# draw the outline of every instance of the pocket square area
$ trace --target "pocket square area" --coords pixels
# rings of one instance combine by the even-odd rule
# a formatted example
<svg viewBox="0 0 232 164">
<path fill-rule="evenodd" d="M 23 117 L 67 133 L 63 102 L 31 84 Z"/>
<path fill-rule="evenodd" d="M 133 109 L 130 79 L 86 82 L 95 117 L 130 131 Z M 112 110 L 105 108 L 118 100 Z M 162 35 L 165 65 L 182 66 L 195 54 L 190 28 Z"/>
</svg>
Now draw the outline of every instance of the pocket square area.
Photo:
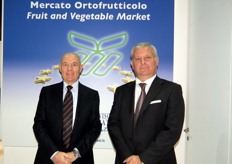
<svg viewBox="0 0 232 164">
<path fill-rule="evenodd" d="M 161 100 L 153 100 L 155 101 L 151 101 L 150 104 L 161 103 Z"/>
</svg>

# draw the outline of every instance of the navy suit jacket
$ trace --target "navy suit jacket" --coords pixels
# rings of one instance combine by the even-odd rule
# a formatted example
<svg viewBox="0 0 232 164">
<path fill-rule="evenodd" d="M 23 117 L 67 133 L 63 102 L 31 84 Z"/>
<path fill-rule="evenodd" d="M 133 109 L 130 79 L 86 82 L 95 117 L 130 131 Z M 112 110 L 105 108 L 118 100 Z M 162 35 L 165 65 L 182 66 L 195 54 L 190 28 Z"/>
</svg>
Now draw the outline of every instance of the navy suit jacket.
<svg viewBox="0 0 232 164">
<path fill-rule="evenodd" d="M 184 103 L 181 86 L 175 83 L 156 77 L 153 82 L 146 96 L 139 115 L 135 129 L 134 128 L 134 102 L 135 82 L 128 83 L 117 88 L 115 93 L 114 100 L 108 122 L 108 131 L 116 151 L 116 155 L 115 164 L 121 164 L 128 157 L 132 155 L 138 155 L 144 164 L 176 164 L 176 159 L 174 150 L 174 146 L 179 139 L 182 129 L 184 118 Z"/>
<path fill-rule="evenodd" d="M 69 148 L 64 150 L 63 145 L 63 120 L 62 116 L 63 94 L 63 82 L 62 82 L 48 86 L 42 88 L 40 95 L 36 113 L 34 119 L 34 123 L 33 127 L 34 133 L 38 143 L 38 148 L 34 163 L 39 164 L 45 164 L 52 163 L 50 157 L 57 151 L 70 152 L 76 147 L 79 151 L 81 155 L 81 158 L 79 158 L 73 163 L 80 164 L 94 164 L 94 161 L 92 148 L 101 131 L 101 124 L 99 114 L 99 96 L 98 92 L 85 86 L 80 83 L 79 84 L 78 98 L 76 115 Z"/>
</svg>

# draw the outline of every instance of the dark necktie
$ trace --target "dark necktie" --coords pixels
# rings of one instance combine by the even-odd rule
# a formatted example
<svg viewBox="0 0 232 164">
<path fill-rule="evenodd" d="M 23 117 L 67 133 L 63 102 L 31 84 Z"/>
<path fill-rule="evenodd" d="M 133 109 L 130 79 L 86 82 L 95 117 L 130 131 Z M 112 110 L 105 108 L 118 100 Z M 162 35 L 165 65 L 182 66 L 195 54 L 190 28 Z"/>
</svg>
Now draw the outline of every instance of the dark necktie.
<svg viewBox="0 0 232 164">
<path fill-rule="evenodd" d="M 73 111 L 73 100 L 72 91 L 71 93 L 72 86 L 67 86 L 67 92 L 64 99 L 63 106 L 63 137 L 64 147 L 67 148 L 68 148 L 71 136 L 72 128 Z"/>
<path fill-rule="evenodd" d="M 141 93 L 137 102 L 136 108 L 134 116 L 134 127 L 135 127 L 139 114 L 141 107 L 143 103 L 144 99 L 146 95 L 145 89 L 146 83 L 141 83 L 139 84 L 141 88 Z"/>
</svg>

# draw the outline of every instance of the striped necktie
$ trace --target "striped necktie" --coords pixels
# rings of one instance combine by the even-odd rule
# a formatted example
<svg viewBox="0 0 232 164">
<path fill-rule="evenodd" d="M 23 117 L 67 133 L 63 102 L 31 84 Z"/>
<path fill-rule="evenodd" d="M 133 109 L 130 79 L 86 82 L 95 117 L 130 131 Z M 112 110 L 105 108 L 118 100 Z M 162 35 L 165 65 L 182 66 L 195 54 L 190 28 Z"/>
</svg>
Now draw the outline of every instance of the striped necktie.
<svg viewBox="0 0 232 164">
<path fill-rule="evenodd" d="M 72 128 L 73 111 L 73 100 L 72 91 L 71 93 L 72 86 L 67 86 L 67 92 L 64 99 L 63 106 L 63 137 L 64 147 L 67 149 L 68 148 L 71 136 Z"/>
</svg>

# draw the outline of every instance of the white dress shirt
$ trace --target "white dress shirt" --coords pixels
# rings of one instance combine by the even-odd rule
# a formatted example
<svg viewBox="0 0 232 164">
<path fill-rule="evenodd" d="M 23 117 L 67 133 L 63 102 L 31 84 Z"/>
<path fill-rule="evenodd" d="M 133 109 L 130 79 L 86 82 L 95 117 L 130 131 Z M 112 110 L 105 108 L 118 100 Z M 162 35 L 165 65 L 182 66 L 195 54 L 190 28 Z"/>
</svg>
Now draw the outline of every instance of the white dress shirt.
<svg viewBox="0 0 232 164">
<path fill-rule="evenodd" d="M 134 108 L 134 112 L 136 109 L 136 105 L 138 100 L 141 93 L 141 87 L 138 85 L 141 83 L 146 83 L 145 91 L 146 93 L 147 94 L 154 79 L 155 79 L 156 75 L 154 75 L 154 76 L 150 78 L 143 82 L 142 82 L 137 78 L 136 77 L 135 84 L 136 82 L 135 86 L 136 84 L 135 91 L 135 95 Z"/>
<path fill-rule="evenodd" d="M 73 118 L 72 126 L 73 128 L 74 124 L 76 113 L 77 105 L 78 95 L 78 91 L 79 81 L 77 81 L 73 84 L 72 85 L 73 88 L 71 90 L 73 98 Z M 65 97 L 65 96 L 67 92 L 67 86 L 68 86 L 66 82 L 64 82 L 63 89 L 63 101 Z"/>
</svg>

